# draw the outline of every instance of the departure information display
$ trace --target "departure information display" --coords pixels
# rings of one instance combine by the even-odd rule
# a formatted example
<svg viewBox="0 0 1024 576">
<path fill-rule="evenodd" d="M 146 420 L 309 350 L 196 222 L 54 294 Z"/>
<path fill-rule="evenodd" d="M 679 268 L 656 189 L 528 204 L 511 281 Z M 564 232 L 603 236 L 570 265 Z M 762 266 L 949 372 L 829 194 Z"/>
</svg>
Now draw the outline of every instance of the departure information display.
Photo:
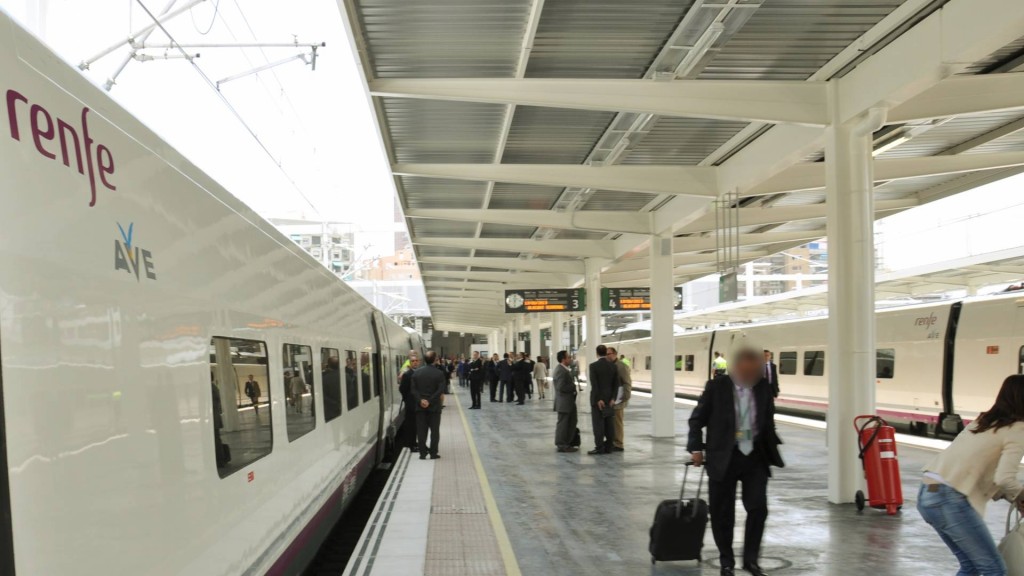
<svg viewBox="0 0 1024 576">
<path fill-rule="evenodd" d="M 546 312 L 579 312 L 585 310 L 585 291 L 581 289 L 532 289 L 528 290 L 505 290 L 505 313 L 513 313 Z"/>
<path fill-rule="evenodd" d="M 602 311 L 650 311 L 651 305 L 650 288 L 643 287 L 635 288 L 602 288 Z M 679 287 L 674 290 L 674 309 L 678 310 L 682 309 L 682 291 Z"/>
</svg>

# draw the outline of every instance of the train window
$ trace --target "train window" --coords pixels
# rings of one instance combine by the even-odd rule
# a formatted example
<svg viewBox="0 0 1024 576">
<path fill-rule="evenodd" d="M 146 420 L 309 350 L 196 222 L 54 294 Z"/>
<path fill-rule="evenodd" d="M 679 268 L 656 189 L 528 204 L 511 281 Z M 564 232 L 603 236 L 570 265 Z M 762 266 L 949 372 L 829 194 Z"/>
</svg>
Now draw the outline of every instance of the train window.
<svg viewBox="0 0 1024 576">
<path fill-rule="evenodd" d="M 288 400 L 288 407 L 286 411 L 286 422 L 289 441 L 293 441 L 313 430 L 316 424 L 313 381 L 314 367 L 312 360 L 312 351 L 310 347 L 290 344 L 284 344 L 282 349 L 285 390 Z"/>
<path fill-rule="evenodd" d="M 342 395 L 340 365 L 340 355 L 338 349 L 328 348 L 321 348 L 322 388 L 322 392 L 324 407 L 324 421 L 328 422 L 340 416 L 342 412 Z"/>
<path fill-rule="evenodd" d="M 825 368 L 825 351 L 806 351 L 804 354 L 804 376 L 823 376 Z"/>
<path fill-rule="evenodd" d="M 682 371 L 683 369 L 683 356 L 681 355 L 676 355 L 675 358 L 675 371 Z"/>
<path fill-rule="evenodd" d="M 778 371 L 780 374 L 787 375 L 797 375 L 798 356 L 796 351 L 790 351 L 788 352 L 780 352 L 779 356 Z"/>
<path fill-rule="evenodd" d="M 895 362 L 895 349 L 877 349 L 876 362 L 876 375 L 878 379 L 892 379 L 894 376 Z"/>
<path fill-rule="evenodd" d="M 210 354 L 210 367 L 212 402 L 214 454 L 219 476 L 224 478 L 270 453 L 273 445 L 272 421 L 267 350 L 264 342 L 229 338 L 215 337 L 211 339 Z M 259 405 L 253 406 L 250 399 L 242 400 L 245 396 L 246 383 L 259 383 L 260 398 L 266 398 L 268 402 L 265 410 L 258 410 Z"/>
<path fill-rule="evenodd" d="M 357 357 L 356 352 L 350 350 L 346 351 L 345 372 L 346 403 L 347 409 L 351 411 L 359 406 L 359 368 L 357 365 Z"/>
<path fill-rule="evenodd" d="M 650 371 L 651 369 L 651 356 L 646 356 L 645 359 L 645 370 Z"/>
<path fill-rule="evenodd" d="M 695 356 L 691 354 L 689 355 L 685 355 L 684 360 L 684 367 L 685 371 L 689 372 L 693 372 L 695 369 Z"/>
<path fill-rule="evenodd" d="M 363 402 L 369 401 L 371 397 L 371 385 L 370 370 L 371 368 L 370 353 L 365 351 L 360 354 L 360 376 L 362 388 L 362 396 Z"/>
</svg>

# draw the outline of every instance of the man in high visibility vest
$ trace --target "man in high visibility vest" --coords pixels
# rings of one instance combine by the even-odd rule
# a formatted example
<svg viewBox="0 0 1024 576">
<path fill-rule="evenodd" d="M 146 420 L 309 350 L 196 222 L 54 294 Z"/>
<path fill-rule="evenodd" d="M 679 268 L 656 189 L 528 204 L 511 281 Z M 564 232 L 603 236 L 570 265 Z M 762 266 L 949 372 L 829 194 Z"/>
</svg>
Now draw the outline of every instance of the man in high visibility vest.
<svg viewBox="0 0 1024 576">
<path fill-rule="evenodd" d="M 715 357 L 712 363 L 713 371 L 714 377 L 726 375 L 728 370 L 728 362 L 720 352 L 717 351 L 713 353 Z"/>
</svg>

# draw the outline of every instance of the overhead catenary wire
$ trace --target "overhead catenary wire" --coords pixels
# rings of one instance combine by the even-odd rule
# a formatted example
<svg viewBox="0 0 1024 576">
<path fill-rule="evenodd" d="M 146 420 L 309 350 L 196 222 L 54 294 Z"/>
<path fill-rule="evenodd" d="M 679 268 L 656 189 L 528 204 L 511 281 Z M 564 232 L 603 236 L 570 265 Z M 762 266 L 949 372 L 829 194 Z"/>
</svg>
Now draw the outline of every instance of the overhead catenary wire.
<svg viewBox="0 0 1024 576">
<path fill-rule="evenodd" d="M 254 130 L 245 120 L 239 112 L 216 86 L 215 82 L 200 68 L 169 32 L 164 25 L 145 4 L 142 0 L 135 0 L 140 7 L 155 24 L 167 37 L 169 41 L 185 58 L 199 75 L 217 96 L 271 160 L 295 190 L 317 215 L 321 215 L 319 211 L 289 174 L 284 169 L 281 163 L 274 155 Z"/>
<path fill-rule="evenodd" d="M 214 12 L 209 25 L 205 31 L 200 30 L 195 20 L 194 9 L 190 9 L 190 16 L 193 26 L 197 33 L 204 36 L 209 34 L 212 30 L 215 24 L 219 10 L 220 0 L 215 0 L 214 5 Z"/>
<path fill-rule="evenodd" d="M 294 117 L 298 123 L 300 128 L 303 133 L 309 134 L 307 129 L 299 114 L 295 105 L 276 72 L 275 68 L 270 68 L 270 73 L 279 87 L 281 95 L 292 112 Z M 253 39 L 256 40 L 257 36 L 249 20 L 245 14 L 237 0 L 233 0 L 241 18 Z M 259 50 L 266 63 L 270 65 L 270 60 L 264 48 L 260 46 Z"/>
</svg>

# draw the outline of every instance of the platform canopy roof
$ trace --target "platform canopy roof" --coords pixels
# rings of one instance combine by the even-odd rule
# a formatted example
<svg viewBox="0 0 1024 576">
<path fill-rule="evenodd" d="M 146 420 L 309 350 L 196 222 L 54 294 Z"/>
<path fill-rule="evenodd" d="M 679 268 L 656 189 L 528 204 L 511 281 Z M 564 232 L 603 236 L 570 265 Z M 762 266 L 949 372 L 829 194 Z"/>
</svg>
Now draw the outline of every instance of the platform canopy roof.
<svg viewBox="0 0 1024 576">
<path fill-rule="evenodd" d="M 717 271 L 714 201 L 725 194 L 736 194 L 741 263 L 825 236 L 825 133 L 831 121 L 846 121 L 879 106 L 887 111 L 884 127 L 875 133 L 875 209 L 879 218 L 1024 171 L 1024 5 L 1018 0 L 696 0 L 340 0 L 358 54 L 426 288 L 435 326 L 446 331 L 485 332 L 506 325 L 502 301 L 505 288 L 569 287 L 583 284 L 584 258 L 600 259 L 603 286 L 643 286 L 649 282 L 648 248 L 653 234 L 673 235 L 675 280 L 680 283 Z"/>
</svg>

